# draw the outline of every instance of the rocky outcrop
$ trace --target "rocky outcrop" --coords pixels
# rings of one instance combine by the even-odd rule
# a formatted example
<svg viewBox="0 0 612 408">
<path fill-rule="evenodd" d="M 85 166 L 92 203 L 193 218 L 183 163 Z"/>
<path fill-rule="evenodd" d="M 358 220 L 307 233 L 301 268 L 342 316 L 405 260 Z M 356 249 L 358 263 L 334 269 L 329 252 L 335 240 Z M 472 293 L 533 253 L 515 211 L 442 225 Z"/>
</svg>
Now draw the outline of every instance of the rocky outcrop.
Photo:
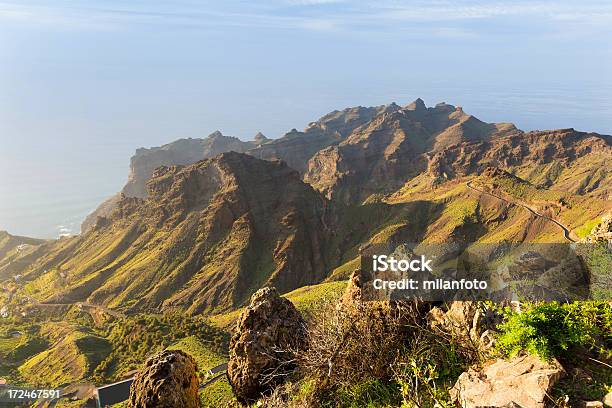
<svg viewBox="0 0 612 408">
<path fill-rule="evenodd" d="M 562 190 L 583 194 L 600 189 L 604 193 L 609 192 L 610 174 L 604 170 L 605 163 L 612 155 L 612 141 L 610 137 L 592 133 L 579 132 L 572 129 L 526 132 L 502 127 L 498 125 L 499 131 L 491 133 L 487 138 L 467 140 L 458 140 L 442 149 L 435 149 L 427 154 L 428 175 L 438 181 L 479 173 L 489 166 L 497 167 L 509 170 L 526 166 L 538 166 L 539 172 L 531 174 L 531 178 L 539 185 L 546 187 L 562 182 Z M 604 167 L 592 164 L 601 163 Z M 571 171 L 564 174 L 565 168 Z"/>
<path fill-rule="evenodd" d="M 268 138 L 263 134 L 264 133 L 258 132 L 255 136 L 253 140 L 254 143 L 258 146 L 259 146 L 268 142 L 272 140 Z"/>
<path fill-rule="evenodd" d="M 604 216 L 599 224 L 585 237 L 584 241 L 588 243 L 601 243 L 605 244 L 609 247 L 612 247 L 612 214 L 609 213 Z"/>
<path fill-rule="evenodd" d="M 186 165 L 226 152 L 233 151 L 241 153 L 253 148 L 256 144 L 252 142 L 244 142 L 237 138 L 223 135 L 220 131 L 216 131 L 204 139 L 180 139 L 164 146 L 147 149 L 143 148 L 137 150 L 135 156 L 131 157 L 130 172 L 127 184 L 122 191 L 127 197 L 135 197 L 144 198 L 148 195 L 146 185 L 155 170 L 161 166 Z"/>
<path fill-rule="evenodd" d="M 341 111 L 334 111 L 309 124 L 305 131 L 292 130 L 280 138 L 266 143 L 249 151 L 250 154 L 261 159 L 269 160 L 278 159 L 285 161 L 291 167 L 303 174 L 308 169 L 308 160 L 320 150 L 339 143 L 351 134 L 354 130 L 367 123 L 382 112 L 395 109 L 397 105 L 392 104 L 376 107 L 358 107 L 348 108 Z"/>
<path fill-rule="evenodd" d="M 451 391 L 451 396 L 453 400 L 464 408 L 491 407 L 510 407 L 514 406 L 536 408 L 544 408 L 553 385 L 564 375 L 563 367 L 555 360 L 546 363 L 535 356 L 529 355 L 514 358 L 508 361 L 500 359 L 486 363 L 483 368 L 473 367 L 461 375 Z"/>
<path fill-rule="evenodd" d="M 249 305 L 238 319 L 230 344 L 230 355 L 228 365 L 228 377 L 237 398 L 243 402 L 252 402 L 281 382 L 289 375 L 294 367 L 291 361 L 294 352 L 305 347 L 306 335 L 305 321 L 290 301 L 279 296 L 275 288 L 265 287 L 254 294 Z"/>
<path fill-rule="evenodd" d="M 122 193 L 117 193 L 110 197 L 101 204 L 90 214 L 85 218 L 81 224 L 81 232 L 86 232 L 97 225 L 99 219 L 104 218 L 108 218 L 117 207 L 122 198 Z"/>
<path fill-rule="evenodd" d="M 149 358 L 136 375 L 131 386 L 128 407 L 133 408 L 195 408 L 200 407 L 200 402 L 198 390 L 197 364 L 191 356 L 179 350 L 166 350 Z"/>
<path fill-rule="evenodd" d="M 452 301 L 445 311 L 440 307 L 433 307 L 429 312 L 427 318 L 429 326 L 434 333 L 439 331 L 445 334 L 449 334 L 458 341 L 466 343 L 470 346 L 474 346 L 483 351 L 490 349 L 494 343 L 493 331 L 496 325 L 501 322 L 501 318 L 491 311 L 485 308 L 481 303 L 473 301 Z"/>
</svg>

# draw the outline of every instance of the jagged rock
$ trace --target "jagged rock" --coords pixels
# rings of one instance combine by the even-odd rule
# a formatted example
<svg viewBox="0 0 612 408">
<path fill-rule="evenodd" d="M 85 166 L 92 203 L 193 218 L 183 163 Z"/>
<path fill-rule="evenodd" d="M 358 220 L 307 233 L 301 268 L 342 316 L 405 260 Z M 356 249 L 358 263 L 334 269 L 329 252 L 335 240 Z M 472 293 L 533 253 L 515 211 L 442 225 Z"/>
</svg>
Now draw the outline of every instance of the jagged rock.
<svg viewBox="0 0 612 408">
<path fill-rule="evenodd" d="M 561 378 L 564 373 L 563 369 L 557 361 L 545 362 L 541 360 L 536 356 L 530 355 L 513 358 L 509 361 L 500 359 L 487 363 L 480 369 L 476 366 L 461 374 L 451 391 L 451 398 L 465 408 L 517 406 L 535 408 L 544 408 L 547 396 L 556 382 Z"/>
<path fill-rule="evenodd" d="M 147 183 L 151 178 L 156 169 L 161 166 L 188 165 L 207 158 L 211 158 L 219 154 L 231 151 L 243 153 L 257 145 L 255 143 L 242 141 L 236 137 L 226 136 L 217 130 L 204 139 L 180 139 L 160 147 L 154 147 L 149 149 L 141 148 L 137 150 L 130 163 L 130 174 L 127 182 L 122 191 L 127 197 L 135 197 L 144 198 L 148 196 Z"/>
<path fill-rule="evenodd" d="M 191 356 L 179 350 L 165 350 L 153 356 L 146 361 L 144 366 L 137 374 L 131 386 L 128 408 L 193 408 L 200 407 L 200 400 L 198 394 L 197 364 Z"/>
<path fill-rule="evenodd" d="M 398 335 L 406 337 L 417 327 L 423 323 L 425 317 L 432 307 L 431 303 L 413 299 L 387 300 L 383 295 L 382 300 L 372 293 L 371 288 L 366 282 L 372 278 L 367 272 L 357 268 L 352 274 L 344 294 L 336 306 L 337 310 L 349 316 L 355 321 L 362 321 L 362 330 L 377 332 L 383 336 L 389 337 Z"/>
<path fill-rule="evenodd" d="M 341 111 L 334 111 L 309 124 L 303 132 L 293 129 L 280 138 L 260 145 L 248 152 L 258 158 L 269 160 L 279 159 L 284 161 L 291 167 L 303 174 L 308 168 L 308 161 L 320 150 L 336 144 L 343 140 L 359 127 L 367 123 L 375 117 L 388 109 L 394 109 L 390 104 L 376 107 L 360 107 L 348 108 Z"/>
<path fill-rule="evenodd" d="M 587 237 L 585 237 L 585 241 L 589 243 L 607 243 L 608 247 L 612 247 L 612 214 L 606 214 L 602 219 L 602 221 L 595 227 Z"/>
<path fill-rule="evenodd" d="M 294 351 L 302 349 L 306 346 L 306 334 L 305 323 L 301 315 L 290 301 L 280 296 L 275 288 L 266 287 L 257 291 L 252 297 L 249 305 L 240 316 L 230 343 L 230 355 L 228 365 L 228 378 L 236 396 L 240 401 L 245 403 L 253 401 L 283 381 L 289 373 L 293 370 L 294 366 L 290 361 Z"/>
<path fill-rule="evenodd" d="M 425 111 L 427 108 L 424 102 L 421 98 L 417 98 L 416 100 L 409 104 L 405 107 L 406 110 L 419 111 Z"/>
<path fill-rule="evenodd" d="M 255 135 L 255 136 L 253 140 L 257 146 L 258 146 L 267 142 L 271 140 L 272 139 L 267 138 L 263 133 L 259 132 Z"/>
<path fill-rule="evenodd" d="M 452 160 L 442 160 L 443 153 L 450 147 L 463 143 L 478 144 L 495 136 L 499 137 L 520 132 L 511 124 L 487 124 L 450 105 L 442 104 L 432 108 L 427 108 L 422 100 L 418 100 L 404 108 L 397 106 L 386 109 L 367 123 L 357 128 L 347 137 L 336 145 L 321 150 L 310 159 L 304 179 L 329 197 L 346 203 L 361 202 L 373 194 L 383 192 L 395 191 L 416 175 L 427 171 L 435 177 L 449 178 L 455 176 Z M 476 159 L 471 156 L 464 161 Z"/>
<path fill-rule="evenodd" d="M 472 301 L 454 301 L 449 306 L 446 312 L 439 307 L 433 307 L 429 312 L 427 316 L 428 323 L 430 328 L 435 331 L 439 330 L 451 334 L 456 338 L 464 341 L 469 340 L 471 345 L 475 345 L 484 350 L 491 348 L 494 344 L 494 337 L 491 330 L 500 322 L 498 316 L 490 310 L 483 308 L 478 302 Z"/>
</svg>

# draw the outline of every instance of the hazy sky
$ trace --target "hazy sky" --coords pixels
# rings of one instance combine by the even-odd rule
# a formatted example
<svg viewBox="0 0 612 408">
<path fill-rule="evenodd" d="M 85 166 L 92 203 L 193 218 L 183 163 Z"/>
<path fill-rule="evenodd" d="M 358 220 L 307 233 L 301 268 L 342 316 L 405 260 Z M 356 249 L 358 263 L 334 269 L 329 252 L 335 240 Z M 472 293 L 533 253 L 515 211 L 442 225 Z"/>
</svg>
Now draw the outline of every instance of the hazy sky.
<svg viewBox="0 0 612 408">
<path fill-rule="evenodd" d="M 300 128 L 328 111 L 354 105 L 375 105 L 395 101 L 403 105 L 420 96 L 430 105 L 443 100 L 458 105 L 486 121 L 511 121 L 525 129 L 572 127 L 612 134 L 612 3 L 608 1 L 339 1 L 329 0 L 213 1 L 96 0 L 0 1 L 0 230 L 50 238 L 65 230 L 77 230 L 81 218 L 107 196 L 120 189 L 127 175 L 129 158 L 137 147 L 159 145 L 181 137 L 202 137 L 217 129 L 246 140 L 259 131 L 276 138 L 293 127 Z"/>
</svg>

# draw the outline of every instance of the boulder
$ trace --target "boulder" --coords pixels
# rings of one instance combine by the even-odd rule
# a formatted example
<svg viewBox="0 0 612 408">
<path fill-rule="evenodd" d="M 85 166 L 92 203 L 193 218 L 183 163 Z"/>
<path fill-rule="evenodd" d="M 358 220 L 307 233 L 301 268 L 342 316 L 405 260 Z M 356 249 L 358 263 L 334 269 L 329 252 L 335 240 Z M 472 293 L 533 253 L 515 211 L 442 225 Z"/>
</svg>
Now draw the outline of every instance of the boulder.
<svg viewBox="0 0 612 408">
<path fill-rule="evenodd" d="M 464 408 L 517 406 L 535 408 L 545 408 L 546 399 L 556 381 L 560 379 L 564 373 L 563 368 L 556 360 L 549 362 L 542 361 L 536 356 L 528 355 L 506 360 L 498 359 L 485 364 L 483 368 L 473 367 L 461 374 L 451 391 L 451 396 L 453 400 Z"/>
<path fill-rule="evenodd" d="M 288 375 L 294 370 L 295 366 L 292 362 L 294 352 L 306 347 L 306 328 L 305 323 L 301 315 L 290 301 L 280 296 L 275 288 L 266 287 L 257 291 L 252 297 L 249 305 L 239 317 L 230 344 L 228 367 L 228 378 L 238 400 L 244 403 L 248 403 L 254 401 L 284 381 Z"/>
<path fill-rule="evenodd" d="M 149 358 L 137 374 L 131 386 L 128 407 L 133 408 L 173 408 L 177 407 L 190 408 L 200 407 L 200 400 L 198 394 L 197 364 L 191 356 L 179 350 L 165 350 Z"/>
</svg>

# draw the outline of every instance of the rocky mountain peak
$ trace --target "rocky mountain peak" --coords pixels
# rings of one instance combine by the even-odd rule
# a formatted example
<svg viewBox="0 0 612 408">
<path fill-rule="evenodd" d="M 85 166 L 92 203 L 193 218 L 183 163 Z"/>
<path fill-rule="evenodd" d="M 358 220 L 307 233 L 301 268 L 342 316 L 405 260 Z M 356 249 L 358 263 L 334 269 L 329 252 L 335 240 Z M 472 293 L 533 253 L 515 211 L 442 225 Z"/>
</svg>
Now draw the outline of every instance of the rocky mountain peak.
<svg viewBox="0 0 612 408">
<path fill-rule="evenodd" d="M 416 100 L 409 104 L 405 107 L 406 110 L 415 111 L 425 111 L 427 108 L 424 102 L 421 98 L 417 98 Z"/>
<path fill-rule="evenodd" d="M 208 135 L 208 138 L 211 139 L 219 138 L 224 137 L 224 136 L 221 131 L 217 130 Z"/>
<path fill-rule="evenodd" d="M 267 138 L 262 132 L 259 132 L 255 135 L 254 140 L 258 145 L 260 145 L 272 139 Z"/>
<path fill-rule="evenodd" d="M 401 106 L 394 102 L 391 102 L 389 105 L 385 106 L 383 111 L 386 112 L 392 112 L 397 111 L 401 109 Z"/>
</svg>

